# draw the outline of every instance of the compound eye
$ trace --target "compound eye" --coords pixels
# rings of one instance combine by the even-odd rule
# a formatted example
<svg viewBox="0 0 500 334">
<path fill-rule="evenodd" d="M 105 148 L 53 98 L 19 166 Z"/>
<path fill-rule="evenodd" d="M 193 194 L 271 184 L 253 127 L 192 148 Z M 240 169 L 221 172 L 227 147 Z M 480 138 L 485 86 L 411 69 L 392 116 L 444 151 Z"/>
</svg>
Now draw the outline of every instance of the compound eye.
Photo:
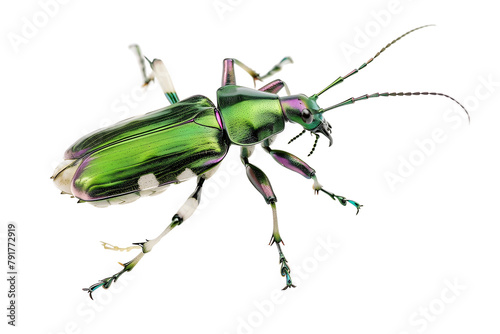
<svg viewBox="0 0 500 334">
<path fill-rule="evenodd" d="M 313 121 L 314 118 L 311 112 L 306 108 L 301 111 L 301 117 L 304 122 L 304 123 L 309 124 Z"/>
</svg>

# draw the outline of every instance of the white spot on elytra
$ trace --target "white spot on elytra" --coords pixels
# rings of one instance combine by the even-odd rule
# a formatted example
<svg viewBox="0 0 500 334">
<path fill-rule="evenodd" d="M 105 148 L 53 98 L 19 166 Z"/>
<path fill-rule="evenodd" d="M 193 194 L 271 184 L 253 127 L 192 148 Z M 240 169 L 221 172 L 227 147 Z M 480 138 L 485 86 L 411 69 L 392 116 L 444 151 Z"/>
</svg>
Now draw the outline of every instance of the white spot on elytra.
<svg viewBox="0 0 500 334">
<path fill-rule="evenodd" d="M 177 176 L 177 180 L 180 181 L 184 181 L 191 178 L 196 176 L 196 175 L 193 171 L 188 168 L 186 168 L 182 173 Z"/>
<path fill-rule="evenodd" d="M 141 190 L 145 190 L 155 188 L 159 186 L 159 181 L 158 181 L 153 173 L 149 173 L 140 177 L 138 181 L 139 189 Z"/>
</svg>

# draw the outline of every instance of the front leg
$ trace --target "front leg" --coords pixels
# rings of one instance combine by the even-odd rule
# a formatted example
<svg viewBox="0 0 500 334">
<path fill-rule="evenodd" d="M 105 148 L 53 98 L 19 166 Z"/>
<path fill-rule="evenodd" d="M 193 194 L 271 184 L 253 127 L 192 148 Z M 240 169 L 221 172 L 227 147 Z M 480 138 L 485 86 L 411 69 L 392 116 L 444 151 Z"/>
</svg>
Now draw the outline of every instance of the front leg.
<svg viewBox="0 0 500 334">
<path fill-rule="evenodd" d="M 269 180 L 263 171 L 257 167 L 249 163 L 248 159 L 253 151 L 253 146 L 251 147 L 241 147 L 241 159 L 246 168 L 247 175 L 250 181 L 263 197 L 267 204 L 271 205 L 273 217 L 273 233 L 269 245 L 276 244 L 279 254 L 280 272 L 286 279 L 286 286 L 282 289 L 285 290 L 291 287 L 296 287 L 292 283 L 289 266 L 280 246 L 280 242 L 284 245 L 279 232 L 276 205 L 277 200 Z"/>
<path fill-rule="evenodd" d="M 270 140 L 265 140 L 262 145 L 266 152 L 269 153 L 274 160 L 284 167 L 297 173 L 308 179 L 313 179 L 314 182 L 313 187 L 315 194 L 317 194 L 321 191 L 330 196 L 334 200 L 338 200 L 344 207 L 348 202 L 357 208 L 357 215 L 362 205 L 352 200 L 349 200 L 342 196 L 336 195 L 324 189 L 317 179 L 315 172 L 315 170 L 306 163 L 299 158 L 292 154 L 285 151 L 270 149 Z"/>
</svg>

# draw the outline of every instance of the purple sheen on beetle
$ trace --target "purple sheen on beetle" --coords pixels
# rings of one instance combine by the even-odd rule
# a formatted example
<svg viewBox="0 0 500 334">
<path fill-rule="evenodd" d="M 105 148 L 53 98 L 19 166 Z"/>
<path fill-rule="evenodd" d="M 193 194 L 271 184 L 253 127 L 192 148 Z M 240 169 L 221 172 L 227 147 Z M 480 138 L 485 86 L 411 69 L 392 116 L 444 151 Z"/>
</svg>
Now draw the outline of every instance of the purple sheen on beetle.
<svg viewBox="0 0 500 334">
<path fill-rule="evenodd" d="M 78 151 L 73 151 L 71 147 L 65 152 L 64 157 L 64 159 L 68 160 L 71 159 L 77 159 L 82 157 L 83 156 L 88 152 L 90 148 L 86 148 Z"/>
<path fill-rule="evenodd" d="M 221 116 L 219 110 L 215 109 L 215 113 L 216 119 L 220 128 L 223 129 L 223 124 Z"/>
<path fill-rule="evenodd" d="M 268 203 L 272 201 L 276 201 L 276 197 L 269 181 L 264 173 L 254 165 L 248 164 L 246 169 L 247 175 L 249 179 L 254 186 L 263 196 Z"/>
<path fill-rule="evenodd" d="M 293 160 L 289 157 L 284 157 L 278 153 L 281 153 L 278 151 L 271 151 L 270 153 L 274 160 L 278 162 L 278 163 L 286 168 L 291 170 L 299 174 L 308 179 L 312 178 L 310 177 L 311 173 L 314 174 L 314 170 L 311 168 L 306 173 L 306 169 L 300 167 L 303 167 L 304 162 L 301 163 L 303 164 L 298 164 Z"/>
<path fill-rule="evenodd" d="M 207 160 L 204 164 L 203 162 L 203 166 L 212 166 L 217 164 L 221 162 L 225 157 L 225 155 L 222 157 L 218 157 L 212 160 Z"/>
<path fill-rule="evenodd" d="M 97 200 L 100 198 L 93 198 L 83 191 L 77 187 L 75 185 L 75 180 L 78 180 L 85 169 L 90 163 L 93 159 L 90 155 L 81 160 L 82 161 L 75 173 L 71 184 L 71 191 L 73 195 L 79 199 L 86 201 L 90 201 Z"/>
</svg>

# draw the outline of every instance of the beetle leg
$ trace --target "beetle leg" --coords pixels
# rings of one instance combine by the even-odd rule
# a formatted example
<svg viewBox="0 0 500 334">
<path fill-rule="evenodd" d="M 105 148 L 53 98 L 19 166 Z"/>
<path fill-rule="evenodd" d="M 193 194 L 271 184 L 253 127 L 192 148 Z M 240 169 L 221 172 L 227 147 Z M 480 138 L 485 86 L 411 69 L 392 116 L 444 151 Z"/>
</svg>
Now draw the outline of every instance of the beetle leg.
<svg viewBox="0 0 500 334">
<path fill-rule="evenodd" d="M 269 180 L 263 171 L 257 167 L 249 163 L 248 158 L 253 151 L 253 148 L 241 147 L 241 159 L 246 168 L 247 175 L 250 181 L 261 194 L 264 198 L 267 204 L 271 205 L 273 216 L 273 233 L 269 244 L 271 245 L 275 243 L 278 249 L 279 255 L 279 262 L 281 266 L 280 272 L 286 279 L 286 286 L 282 289 L 284 290 L 290 287 L 296 287 L 292 283 L 290 275 L 290 269 L 287 263 L 287 261 L 281 249 L 280 242 L 284 244 L 280 235 L 278 225 L 276 206 L 277 199 L 275 195 Z"/>
<path fill-rule="evenodd" d="M 258 77 L 258 80 L 262 80 L 266 78 L 271 76 L 282 69 L 283 65 L 294 63 L 291 57 L 284 57 L 280 62 L 273 66 L 267 73 L 263 75 Z"/>
<path fill-rule="evenodd" d="M 223 63 L 223 67 L 222 86 L 231 85 L 235 85 L 236 83 L 234 68 L 235 64 L 239 66 L 249 74 L 251 75 L 254 80 L 254 87 L 257 80 L 261 81 L 266 78 L 272 75 L 281 70 L 283 65 L 294 62 L 290 57 L 284 57 L 281 61 L 265 74 L 262 76 L 246 65 L 238 60 L 233 58 L 228 58 L 224 59 Z"/>
<path fill-rule="evenodd" d="M 139 63 L 140 68 L 143 79 L 144 80 L 143 87 L 148 85 L 151 81 L 154 81 L 154 73 L 152 73 L 148 76 L 146 73 L 146 68 L 145 64 L 144 57 L 142 54 L 140 47 L 137 44 L 133 44 L 128 47 L 134 52 L 136 56 Z"/>
<path fill-rule="evenodd" d="M 135 243 L 131 248 L 139 247 L 142 251 L 132 260 L 123 264 L 120 263 L 124 268 L 119 272 L 114 275 L 101 280 L 99 282 L 92 285 L 88 288 L 84 288 L 83 290 L 88 292 L 91 299 L 92 299 L 92 293 L 101 286 L 106 289 L 124 273 L 132 270 L 146 253 L 150 252 L 155 245 L 174 228 L 182 223 L 192 215 L 200 202 L 202 187 L 206 177 L 200 176 L 195 190 L 185 202 L 183 205 L 173 217 L 171 222 L 163 232 L 159 236 L 154 239 L 139 243 Z M 125 250 L 108 244 L 104 243 L 103 244 L 106 249 Z M 106 245 L 112 246 L 107 248 Z"/>
<path fill-rule="evenodd" d="M 159 59 L 155 59 L 151 62 L 146 56 L 145 58 L 149 63 L 154 73 L 154 76 L 157 78 L 165 96 L 171 104 L 178 103 L 179 99 L 175 90 L 174 86 L 167 69 L 163 62 Z"/>
<path fill-rule="evenodd" d="M 205 180 L 205 177 L 198 177 L 198 181 L 197 186 L 195 190 L 185 202 L 183 205 L 173 217 L 172 222 L 159 236 L 154 239 L 139 243 L 134 244 L 142 246 L 143 254 L 151 251 L 154 245 L 155 245 L 171 230 L 176 226 L 179 225 L 190 217 L 194 212 L 200 203 L 202 187 Z"/>
<path fill-rule="evenodd" d="M 117 251 L 127 251 L 127 252 L 133 249 L 140 249 L 141 247 L 137 245 L 126 247 L 121 247 L 115 246 L 105 242 L 101 241 L 101 244 L 104 248 L 105 249 Z"/>
<path fill-rule="evenodd" d="M 155 59 L 151 62 L 147 57 L 143 56 L 140 47 L 136 44 L 134 44 L 129 46 L 130 49 L 134 51 L 138 59 L 144 81 L 143 86 L 147 86 L 152 80 L 153 82 L 156 76 L 160 85 L 166 97 L 171 104 L 177 103 L 179 99 L 176 92 L 169 74 L 165 66 L 161 60 Z M 148 61 L 153 72 L 148 76 L 146 73 L 146 68 L 144 58 Z"/>
<path fill-rule="evenodd" d="M 306 163 L 299 158 L 292 154 L 285 151 L 271 149 L 269 146 L 270 144 L 267 139 L 262 145 L 265 151 L 270 154 L 273 159 L 277 162 L 284 167 L 297 173 L 303 176 L 308 179 L 312 179 L 314 181 L 313 188 L 316 195 L 321 191 L 330 196 L 334 200 L 338 200 L 340 204 L 344 206 L 349 203 L 356 207 L 358 215 L 360 208 L 363 206 L 353 200 L 349 200 L 342 196 L 336 195 L 324 189 L 317 179 L 315 172 L 315 170 Z"/>
<path fill-rule="evenodd" d="M 283 88 L 285 88 L 287 95 L 291 95 L 288 87 L 285 82 L 279 79 L 277 79 L 267 84 L 259 89 L 259 91 L 267 92 L 276 94 Z"/>
</svg>

